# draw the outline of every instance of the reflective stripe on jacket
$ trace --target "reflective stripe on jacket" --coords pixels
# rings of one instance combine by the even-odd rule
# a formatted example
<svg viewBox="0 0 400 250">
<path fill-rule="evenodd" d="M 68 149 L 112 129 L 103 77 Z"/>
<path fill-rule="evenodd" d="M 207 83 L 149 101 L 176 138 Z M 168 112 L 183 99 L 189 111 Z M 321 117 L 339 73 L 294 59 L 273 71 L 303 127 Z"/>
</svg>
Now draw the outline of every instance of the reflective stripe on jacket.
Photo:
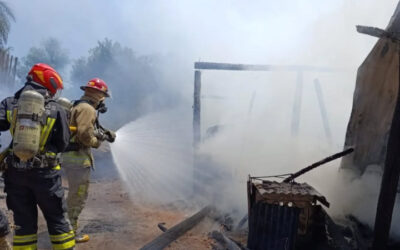
<svg viewBox="0 0 400 250">
<path fill-rule="evenodd" d="M 69 143 L 70 135 L 68 124 L 68 122 L 65 111 L 52 99 L 47 95 L 47 90 L 43 87 L 31 82 L 27 82 L 24 87 L 19 90 L 13 97 L 8 97 L 0 103 L 0 131 L 10 130 L 11 135 L 13 135 L 17 111 L 16 111 L 18 99 L 21 93 L 27 90 L 32 90 L 36 91 L 44 96 L 46 100 L 45 105 L 45 112 L 44 114 L 46 118 L 42 124 L 39 145 L 39 152 L 38 156 L 41 160 L 43 155 L 46 159 L 50 154 L 58 155 L 56 154 L 63 152 Z M 58 161 L 51 161 L 56 156 L 50 156 L 50 160 L 46 166 L 57 168 L 58 166 Z M 15 160 L 16 156 L 12 156 L 11 162 Z M 12 152 L 12 143 L 9 149 Z M 18 163 L 20 161 L 16 159 Z"/>
</svg>

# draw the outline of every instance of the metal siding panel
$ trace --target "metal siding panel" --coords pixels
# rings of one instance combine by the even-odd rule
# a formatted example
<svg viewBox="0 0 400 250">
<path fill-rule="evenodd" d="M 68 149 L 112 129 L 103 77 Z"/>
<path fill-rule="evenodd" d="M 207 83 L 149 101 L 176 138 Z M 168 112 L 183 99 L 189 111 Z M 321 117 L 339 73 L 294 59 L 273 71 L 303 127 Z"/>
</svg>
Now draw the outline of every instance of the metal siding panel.
<svg viewBox="0 0 400 250">
<path fill-rule="evenodd" d="M 253 250 L 290 250 L 294 249 L 295 240 L 297 232 L 298 220 L 300 209 L 293 207 L 275 205 L 259 202 L 253 206 L 249 220 L 249 232 L 248 247 Z"/>
</svg>

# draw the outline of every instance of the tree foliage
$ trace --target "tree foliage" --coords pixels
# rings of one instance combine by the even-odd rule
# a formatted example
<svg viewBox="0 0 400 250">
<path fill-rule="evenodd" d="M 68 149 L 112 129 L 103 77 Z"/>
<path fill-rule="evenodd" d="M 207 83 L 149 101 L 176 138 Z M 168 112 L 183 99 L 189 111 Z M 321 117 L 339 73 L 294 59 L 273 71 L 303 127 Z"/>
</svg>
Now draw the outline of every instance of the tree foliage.
<svg viewBox="0 0 400 250">
<path fill-rule="evenodd" d="M 7 44 L 8 36 L 11 26 L 11 21 L 15 21 L 15 17 L 12 10 L 9 7 L 4 1 L 0 1 L 0 47 L 4 49 L 6 42 Z"/>
<path fill-rule="evenodd" d="M 18 76 L 21 78 L 25 77 L 27 73 L 34 64 L 39 63 L 45 63 L 50 65 L 56 70 L 61 73 L 70 62 L 68 54 L 66 50 L 61 47 L 61 43 L 55 38 L 48 38 L 47 40 L 43 41 L 40 47 L 32 47 L 26 56 L 22 58 L 20 66 L 18 70 Z"/>
<path fill-rule="evenodd" d="M 99 77 L 107 83 L 112 94 L 112 98 L 107 101 L 110 111 L 106 114 L 111 127 L 117 128 L 127 122 L 135 119 L 141 115 L 172 104 L 172 97 L 174 94 L 166 88 L 160 72 L 154 62 L 154 58 L 150 57 L 137 56 L 131 48 L 121 46 L 118 42 L 114 42 L 108 39 L 98 41 L 96 46 L 89 50 L 89 55 L 75 60 L 72 66 L 71 79 L 76 87 L 74 87 L 74 96 L 82 94 L 77 86 L 86 84 L 89 80 L 95 77 Z"/>
</svg>

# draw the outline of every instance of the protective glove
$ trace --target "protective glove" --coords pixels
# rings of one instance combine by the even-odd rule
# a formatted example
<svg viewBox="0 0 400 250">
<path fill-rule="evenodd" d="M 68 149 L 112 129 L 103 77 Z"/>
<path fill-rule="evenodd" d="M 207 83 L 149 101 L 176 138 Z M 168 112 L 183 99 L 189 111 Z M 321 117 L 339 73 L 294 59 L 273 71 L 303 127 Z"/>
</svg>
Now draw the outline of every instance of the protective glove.
<svg viewBox="0 0 400 250">
<path fill-rule="evenodd" d="M 110 130 L 106 130 L 108 131 L 105 131 L 105 134 L 107 138 L 105 139 L 109 142 L 112 143 L 114 142 L 116 137 L 116 133 Z"/>
<path fill-rule="evenodd" d="M 108 136 L 102 129 L 95 129 L 94 131 L 94 135 L 99 141 L 103 141 L 107 140 Z"/>
</svg>

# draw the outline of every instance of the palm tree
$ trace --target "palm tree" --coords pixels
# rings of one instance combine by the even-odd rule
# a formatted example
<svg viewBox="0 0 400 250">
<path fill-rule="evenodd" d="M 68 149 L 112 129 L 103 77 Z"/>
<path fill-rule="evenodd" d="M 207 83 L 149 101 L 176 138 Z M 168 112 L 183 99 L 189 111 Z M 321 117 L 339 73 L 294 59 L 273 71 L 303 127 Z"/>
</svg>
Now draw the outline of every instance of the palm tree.
<svg viewBox="0 0 400 250">
<path fill-rule="evenodd" d="M 10 29 L 11 25 L 11 21 L 15 21 L 15 17 L 12 11 L 8 5 L 4 1 L 0 1 L 0 48 L 4 48 L 4 47 L 7 42 L 8 36 Z"/>
</svg>

